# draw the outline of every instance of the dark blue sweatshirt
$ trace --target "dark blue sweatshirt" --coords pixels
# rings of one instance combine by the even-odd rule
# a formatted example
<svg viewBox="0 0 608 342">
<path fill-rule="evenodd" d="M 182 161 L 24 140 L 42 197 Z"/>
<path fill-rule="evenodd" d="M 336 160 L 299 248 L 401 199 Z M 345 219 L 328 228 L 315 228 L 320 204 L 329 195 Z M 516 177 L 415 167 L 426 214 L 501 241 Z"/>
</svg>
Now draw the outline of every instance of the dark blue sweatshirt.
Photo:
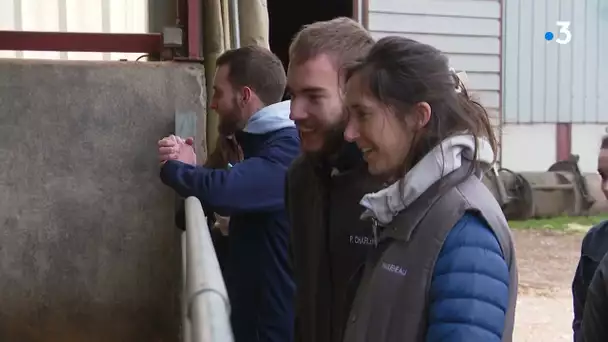
<svg viewBox="0 0 608 342">
<path fill-rule="evenodd" d="M 236 342 L 262 341 L 289 342 L 293 340 L 293 326 L 294 318 L 293 305 L 294 287 L 288 254 L 290 231 L 284 203 L 284 186 L 287 169 L 300 151 L 298 134 L 293 122 L 289 120 L 289 102 L 285 101 L 265 108 L 254 114 L 244 130 L 235 135 L 243 151 L 244 160 L 228 170 L 212 169 L 189 165 L 176 161 L 167 161 L 160 170 L 163 183 L 174 189 L 182 197 L 196 196 L 206 209 L 231 218 L 229 228 L 229 249 L 225 271 L 226 283 L 231 305 L 231 320 Z"/>
</svg>

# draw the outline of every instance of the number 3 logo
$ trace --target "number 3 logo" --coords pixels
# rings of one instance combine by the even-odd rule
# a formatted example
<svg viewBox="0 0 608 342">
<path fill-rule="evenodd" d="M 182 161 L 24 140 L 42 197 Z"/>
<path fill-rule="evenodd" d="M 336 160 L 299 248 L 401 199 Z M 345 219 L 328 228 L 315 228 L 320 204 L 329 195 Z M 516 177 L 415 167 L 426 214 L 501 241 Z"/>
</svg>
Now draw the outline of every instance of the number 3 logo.
<svg viewBox="0 0 608 342">
<path fill-rule="evenodd" d="M 560 44 L 567 44 L 571 41 L 572 37 L 572 33 L 569 29 L 571 23 L 567 21 L 559 21 L 555 23 L 560 27 L 559 33 L 565 35 L 564 39 L 560 37 L 560 38 L 556 39 L 556 42 Z"/>
</svg>

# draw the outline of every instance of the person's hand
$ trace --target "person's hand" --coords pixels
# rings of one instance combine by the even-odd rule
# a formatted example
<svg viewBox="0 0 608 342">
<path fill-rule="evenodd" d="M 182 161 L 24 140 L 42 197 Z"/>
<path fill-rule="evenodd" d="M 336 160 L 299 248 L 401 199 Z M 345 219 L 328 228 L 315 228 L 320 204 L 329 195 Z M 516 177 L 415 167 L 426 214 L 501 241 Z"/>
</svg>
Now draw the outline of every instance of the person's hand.
<svg viewBox="0 0 608 342">
<path fill-rule="evenodd" d="M 230 218 L 221 216 L 216 213 L 214 213 L 215 218 L 216 220 L 213 227 L 215 229 L 219 229 L 222 235 L 224 236 L 228 236 L 229 232 L 229 224 Z"/>
<path fill-rule="evenodd" d="M 163 163 L 170 159 L 174 159 L 176 156 L 179 148 L 179 144 L 178 137 L 173 135 L 164 138 L 158 141 L 158 156 L 161 163 Z"/>
<path fill-rule="evenodd" d="M 193 147 L 194 143 L 192 138 L 183 139 L 173 134 L 158 141 L 158 147 L 159 159 L 162 165 L 168 160 L 177 160 L 192 165 L 196 165 L 196 155 Z"/>
</svg>

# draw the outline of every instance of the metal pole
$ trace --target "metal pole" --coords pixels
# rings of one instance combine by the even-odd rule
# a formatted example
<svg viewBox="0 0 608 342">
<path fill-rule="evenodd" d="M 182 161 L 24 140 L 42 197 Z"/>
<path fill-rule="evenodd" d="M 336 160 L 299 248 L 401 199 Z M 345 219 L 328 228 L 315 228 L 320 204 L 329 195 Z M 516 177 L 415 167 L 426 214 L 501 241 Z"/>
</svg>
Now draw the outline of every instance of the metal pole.
<svg viewBox="0 0 608 342">
<path fill-rule="evenodd" d="M 269 50 L 269 15 L 268 11 L 267 0 L 238 0 L 238 22 L 240 34 L 239 43 L 240 46 L 248 46 L 253 45 L 268 48 Z"/>
<path fill-rule="evenodd" d="M 181 235 L 182 261 L 182 332 L 183 342 L 192 342 L 191 333 L 192 328 L 188 316 L 188 283 L 187 276 L 188 272 L 187 267 L 187 235 L 185 231 Z"/>
<path fill-rule="evenodd" d="M 206 143 L 205 149 L 206 153 L 213 151 L 219 134 L 218 131 L 219 119 L 217 113 L 210 108 L 211 95 L 216 69 L 216 60 L 224 51 L 224 44 L 221 7 L 221 3 L 217 0 L 203 0 L 203 17 L 204 35 L 203 42 L 204 58 L 205 78 L 207 93 L 207 107 L 206 134 L 205 139 L 200 139 Z"/>
<path fill-rule="evenodd" d="M 233 342 L 234 337 L 231 329 L 229 300 L 219 264 L 214 249 L 206 219 L 200 201 L 194 197 L 188 197 L 185 202 L 187 247 L 186 252 L 187 257 L 188 313 L 192 329 L 192 342 Z"/>
<path fill-rule="evenodd" d="M 238 0 L 229 0 L 230 26 L 230 32 L 232 45 L 231 48 L 240 48 L 240 32 L 239 15 L 239 11 Z"/>
</svg>

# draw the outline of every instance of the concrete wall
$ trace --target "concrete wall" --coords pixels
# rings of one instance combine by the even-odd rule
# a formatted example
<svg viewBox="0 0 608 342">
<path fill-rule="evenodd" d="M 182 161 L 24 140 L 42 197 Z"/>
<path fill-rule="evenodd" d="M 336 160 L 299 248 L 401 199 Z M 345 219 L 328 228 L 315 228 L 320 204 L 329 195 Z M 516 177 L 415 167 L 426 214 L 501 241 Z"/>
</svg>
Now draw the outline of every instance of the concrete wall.
<svg viewBox="0 0 608 342">
<path fill-rule="evenodd" d="M 515 171 L 546 171 L 551 165 L 557 161 L 557 129 L 556 124 L 548 123 L 518 124 L 511 124 L 505 123 L 502 127 L 502 166 Z M 579 166 L 582 172 L 591 173 L 597 173 L 597 158 L 602 137 L 608 134 L 608 125 L 598 124 L 572 124 L 570 152 L 579 155 Z"/>
<path fill-rule="evenodd" d="M 608 134 L 608 125 L 604 124 L 572 124 L 572 130 L 571 153 L 579 155 L 579 166 L 583 172 L 597 173 L 597 161 L 602 138 Z"/>
<path fill-rule="evenodd" d="M 556 162 L 556 129 L 555 124 L 536 124 L 520 125 L 502 124 L 502 133 L 501 166 L 517 172 L 530 171 L 546 171 L 552 164 Z"/>
<path fill-rule="evenodd" d="M 176 63 L 64 62 L 16 60 L 0 60 L 0 234 L 0 342 L 39 342 L 178 341 L 179 331 L 180 252 L 178 232 L 173 223 L 174 193 L 159 182 L 156 143 L 159 138 L 173 131 L 175 110 L 205 113 L 202 71 L 198 66 Z"/>
</svg>

